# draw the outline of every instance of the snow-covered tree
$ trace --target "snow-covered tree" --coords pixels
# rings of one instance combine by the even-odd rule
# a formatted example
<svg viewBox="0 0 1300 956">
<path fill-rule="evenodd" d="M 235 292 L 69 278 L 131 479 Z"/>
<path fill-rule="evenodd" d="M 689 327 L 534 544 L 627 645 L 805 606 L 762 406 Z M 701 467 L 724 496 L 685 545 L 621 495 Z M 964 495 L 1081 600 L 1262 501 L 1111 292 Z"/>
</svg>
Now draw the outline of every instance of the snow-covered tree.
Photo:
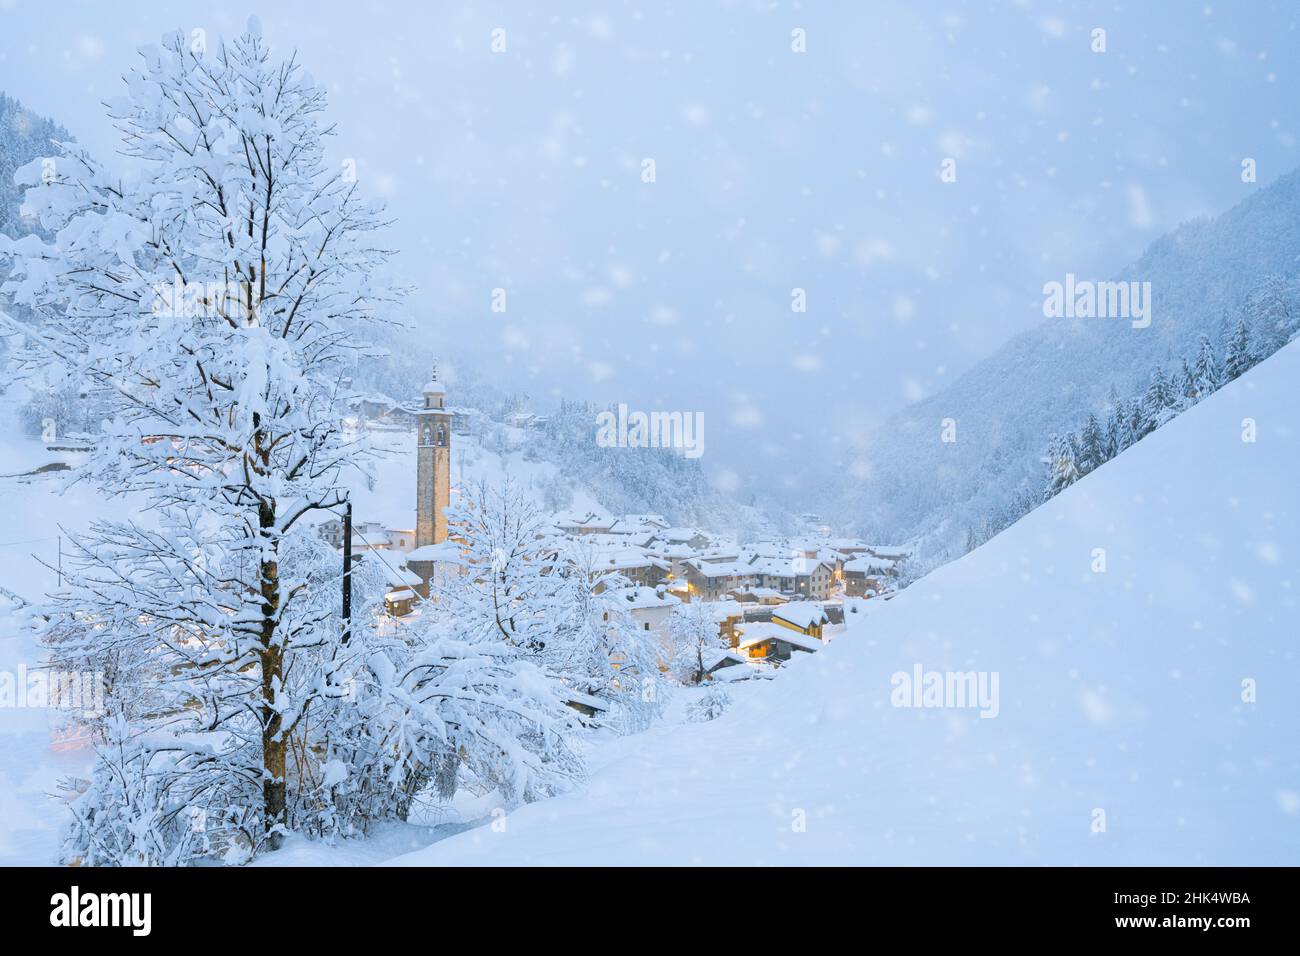
<svg viewBox="0 0 1300 956">
<path fill-rule="evenodd" d="M 1258 280 L 1246 298 L 1244 317 L 1250 329 L 1252 355 L 1256 363 L 1270 356 L 1289 341 L 1300 323 L 1300 308 L 1297 304 L 1295 284 L 1277 275 L 1265 275 Z"/>
<path fill-rule="evenodd" d="M 1104 432 L 1105 455 L 1108 460 L 1114 457 L 1126 447 L 1125 440 L 1125 433 L 1126 429 L 1123 404 L 1117 400 L 1113 403 L 1108 415 Z"/>
<path fill-rule="evenodd" d="M 1097 468 L 1107 460 L 1105 435 L 1095 415 L 1090 413 L 1084 425 L 1079 434 L 1077 444 L 1079 452 L 1079 468 L 1081 474 L 1086 474 Z"/>
<path fill-rule="evenodd" d="M 1047 477 L 1044 492 L 1044 499 L 1052 498 L 1081 477 L 1077 454 L 1071 435 L 1053 435 L 1049 444 L 1046 457 Z"/>
<path fill-rule="evenodd" d="M 1223 373 L 1208 335 L 1201 335 L 1197 351 L 1190 368 L 1192 394 L 1195 400 L 1199 401 L 1217 390 L 1223 384 Z"/>
<path fill-rule="evenodd" d="M 673 651 L 673 670 L 678 679 L 684 683 L 697 684 L 703 680 L 709 666 L 708 653 L 711 649 L 720 649 L 724 647 L 718 622 L 709 605 L 704 602 L 697 601 L 676 606 L 669 619 L 669 630 Z"/>
<path fill-rule="evenodd" d="M 1254 363 L 1250 346 L 1248 329 L 1244 320 L 1238 319 L 1236 323 L 1228 330 L 1224 337 L 1223 348 L 1222 378 L 1224 382 L 1230 382 L 1244 374 Z"/>
<path fill-rule="evenodd" d="M 560 555 L 559 586 L 555 594 L 552 634 L 543 659 L 577 692 L 607 701 L 609 722 L 622 732 L 639 732 L 661 713 L 667 697 L 667 686 L 660 668 L 662 650 L 654 633 L 639 627 L 622 597 L 631 584 L 620 574 L 601 567 L 595 550 L 582 541 L 569 542 Z"/>
<path fill-rule="evenodd" d="M 102 520 L 73 542 L 74 555 L 57 612 L 81 632 L 60 645 L 70 656 L 119 652 L 148 658 L 130 680 L 147 686 L 145 727 L 102 759 L 129 762 L 146 792 L 170 792 L 213 821 L 235 815 L 225 834 L 246 853 L 276 843 L 290 820 L 290 756 L 311 721 L 345 693 L 336 678 L 356 649 L 343 646 L 339 619 L 315 598 L 317 586 L 338 587 L 314 562 L 286 560 L 286 542 L 307 517 L 343 504 L 343 470 L 363 463 L 366 451 L 340 429 L 336 393 L 339 371 L 353 358 L 356 331 L 377 320 L 393 295 L 379 278 L 386 254 L 375 242 L 380 210 L 363 199 L 354 178 L 325 164 L 325 92 L 309 80 L 295 59 L 274 58 L 252 21 L 243 36 L 205 51 L 178 33 L 146 49 L 109 110 L 137 172 L 119 177 L 74 144 L 21 170 L 27 204 L 54 241 L 32 235 L 0 245 L 14 267 L 5 291 L 42 316 L 42 327 L 29 330 L 32 362 L 62 361 L 106 410 L 103 442 L 85 472 L 110 494 L 132 496 L 138 518 Z M 102 791 L 99 806 L 83 807 L 82 832 L 92 831 L 118 794 Z M 160 728 L 175 742 L 157 747 Z"/>
<path fill-rule="evenodd" d="M 580 697 L 598 697 L 609 704 L 609 720 L 626 730 L 641 729 L 660 712 L 664 696 L 655 637 L 637 626 L 620 595 L 629 585 L 624 577 L 600 567 L 595 552 L 587 544 L 558 537 L 537 505 L 512 481 L 497 485 L 471 484 L 447 514 L 456 542 L 446 548 L 448 563 L 460 570 L 438 586 L 439 601 L 460 632 L 476 639 L 485 634 L 520 648 L 543 672 Z"/>
<path fill-rule="evenodd" d="M 539 508 L 518 485 L 509 479 L 496 486 L 480 480 L 467 484 L 446 512 L 454 541 L 444 544 L 444 563 L 434 582 L 435 596 L 462 633 L 474 640 L 489 638 L 505 641 L 534 654 L 544 648 L 554 627 L 556 594 L 562 583 L 555 566 L 561 543 Z"/>
<path fill-rule="evenodd" d="M 561 511 L 569 507 L 573 499 L 573 488 L 561 473 L 557 472 L 544 481 L 542 487 L 543 501 L 546 508 L 551 512 Z"/>
<path fill-rule="evenodd" d="M 1176 391 L 1162 367 L 1157 366 L 1143 395 L 1141 402 L 1142 423 L 1139 439 L 1162 425 L 1176 414 L 1175 406 L 1177 401 Z"/>
</svg>

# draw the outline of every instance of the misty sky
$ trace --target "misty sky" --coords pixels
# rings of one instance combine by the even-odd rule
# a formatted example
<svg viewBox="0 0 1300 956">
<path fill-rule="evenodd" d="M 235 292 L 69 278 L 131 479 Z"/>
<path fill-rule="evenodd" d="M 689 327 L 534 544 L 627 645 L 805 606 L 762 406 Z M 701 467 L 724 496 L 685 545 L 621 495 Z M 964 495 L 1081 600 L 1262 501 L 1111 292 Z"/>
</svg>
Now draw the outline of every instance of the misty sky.
<svg viewBox="0 0 1300 956">
<path fill-rule="evenodd" d="M 1194 215 L 1220 212 L 1296 165 L 1297 39 L 1294 5 L 1255 3 L 931 3 L 587 2 L 541 3 L 66 3 L 0 0 L 0 88 L 65 125 L 102 156 L 116 147 L 99 101 L 117 94 L 136 47 L 177 28 L 233 35 L 254 12 L 278 52 L 296 47 L 310 72 L 331 90 L 335 160 L 356 159 L 363 185 L 389 202 L 399 271 L 419 288 L 410 311 L 441 351 L 544 405 L 560 394 L 641 408 L 705 412 L 706 465 L 722 481 L 779 486 L 835 461 L 839 442 L 942 386 L 1015 333 L 1041 321 L 1042 284 L 1067 273 L 1103 278 L 1133 259 L 1150 240 Z M 1242 158 L 1258 161 L 1259 186 L 1241 183 Z M 507 289 L 507 313 L 489 311 L 494 287 Z M 791 312 L 793 288 L 807 289 L 808 312 Z M 941 161 L 956 158 L 957 182 L 940 182 Z M 1106 29 L 1106 53 L 1090 51 L 1092 28 Z M 792 29 L 806 29 L 807 53 L 791 52 Z M 492 29 L 505 29 L 506 53 L 490 51 Z M 657 182 L 641 182 L 643 159 L 655 160 Z"/>
</svg>

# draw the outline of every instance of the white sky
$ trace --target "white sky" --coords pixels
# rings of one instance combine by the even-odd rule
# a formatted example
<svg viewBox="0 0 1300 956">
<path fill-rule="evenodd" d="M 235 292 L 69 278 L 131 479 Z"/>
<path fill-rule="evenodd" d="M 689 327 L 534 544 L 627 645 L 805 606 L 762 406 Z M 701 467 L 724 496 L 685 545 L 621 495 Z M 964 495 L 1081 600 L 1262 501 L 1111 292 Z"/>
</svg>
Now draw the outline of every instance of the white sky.
<svg viewBox="0 0 1300 956">
<path fill-rule="evenodd" d="M 1256 158 L 1261 186 L 1296 166 L 1297 9 L 1285 3 L 768 3 L 746 2 L 563 3 L 555 16 L 534 3 L 58 3 L 0 0 L 0 88 L 65 125 L 102 155 L 116 143 L 99 101 L 118 92 L 136 47 L 176 28 L 234 34 L 254 11 L 277 50 L 298 49 L 308 69 L 331 90 L 336 158 L 356 158 L 363 183 L 390 202 L 399 269 L 420 288 L 411 310 L 445 354 L 497 369 L 497 384 L 543 401 L 556 394 L 706 414 L 706 466 L 776 483 L 834 459 L 837 443 L 948 381 L 1017 332 L 1039 322 L 1044 281 L 1114 273 L 1155 237 L 1193 215 L 1222 212 L 1257 187 L 1240 182 L 1241 158 Z M 488 310 L 493 287 L 509 290 L 506 315 Z M 939 163 L 957 158 L 957 183 L 939 182 Z M 1107 53 L 1089 51 L 1092 28 L 1107 29 Z M 790 311 L 792 288 L 807 289 L 808 313 Z M 807 30 L 807 54 L 790 52 L 793 28 Z M 507 52 L 489 51 L 492 28 L 506 29 Z M 656 160 L 657 183 L 640 182 L 641 160 Z"/>
</svg>

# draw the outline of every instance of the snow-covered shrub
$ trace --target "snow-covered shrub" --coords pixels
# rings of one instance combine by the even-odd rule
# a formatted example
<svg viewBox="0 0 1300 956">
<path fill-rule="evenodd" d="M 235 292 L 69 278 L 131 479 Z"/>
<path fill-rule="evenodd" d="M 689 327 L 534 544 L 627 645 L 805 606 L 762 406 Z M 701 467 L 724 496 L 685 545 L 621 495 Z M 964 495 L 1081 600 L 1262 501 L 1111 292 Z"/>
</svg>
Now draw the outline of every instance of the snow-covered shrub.
<svg viewBox="0 0 1300 956">
<path fill-rule="evenodd" d="M 713 720 L 720 716 L 728 709 L 732 702 L 732 697 L 724 685 L 710 682 L 699 697 L 687 707 L 687 719 L 691 722 L 705 722 Z"/>
<path fill-rule="evenodd" d="M 215 856 L 229 863 L 242 863 L 253 855 L 265 834 L 256 768 L 243 761 L 239 752 L 225 749 L 220 733 L 163 739 L 143 739 L 132 735 L 121 718 L 110 724 L 108 739 L 99 747 L 93 776 L 87 787 L 67 799 L 73 818 L 64 831 L 60 862 L 88 866 L 182 866 Z"/>
<path fill-rule="evenodd" d="M 572 744 L 577 715 L 563 704 L 558 685 L 518 648 L 500 640 L 465 640 L 439 627 L 424 633 L 408 645 L 396 644 L 369 657 L 347 704 L 338 710 L 328 729 L 326 775 L 322 781 L 340 832 L 363 830 L 375 819 L 407 818 L 414 803 L 423 796 L 446 801 L 461 787 L 479 794 L 495 791 L 508 803 L 538 799 L 563 789 L 582 774 L 582 761 Z"/>
</svg>

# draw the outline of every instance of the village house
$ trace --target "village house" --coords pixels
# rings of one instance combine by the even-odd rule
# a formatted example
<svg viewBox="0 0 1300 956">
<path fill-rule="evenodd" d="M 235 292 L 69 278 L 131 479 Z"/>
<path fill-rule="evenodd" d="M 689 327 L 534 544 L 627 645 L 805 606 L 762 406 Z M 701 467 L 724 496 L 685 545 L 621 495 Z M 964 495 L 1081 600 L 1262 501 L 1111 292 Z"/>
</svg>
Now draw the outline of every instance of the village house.
<svg viewBox="0 0 1300 956">
<path fill-rule="evenodd" d="M 668 662 L 672 657 L 672 644 L 669 623 L 673 609 L 682 603 L 678 598 L 661 588 L 634 586 L 614 591 L 616 596 L 625 606 L 640 629 L 655 634 L 663 652 L 663 661 Z"/>
<path fill-rule="evenodd" d="M 668 563 L 670 580 L 686 578 L 685 562 L 697 559 L 706 560 L 736 560 L 738 553 L 727 555 L 715 555 L 711 552 L 702 552 L 685 544 L 669 544 L 656 538 L 648 545 L 647 550 Z"/>
<path fill-rule="evenodd" d="M 390 616 L 401 617 L 411 613 L 421 597 L 414 590 L 406 588 L 392 590 L 386 593 L 384 597 L 385 610 Z"/>
<path fill-rule="evenodd" d="M 640 533 L 620 533 L 612 531 L 607 533 L 594 533 L 581 536 L 586 543 L 593 547 L 614 550 L 625 548 L 637 548 L 649 551 L 653 536 L 652 530 L 647 530 Z"/>
<path fill-rule="evenodd" d="M 772 588 L 758 587 L 746 587 L 733 592 L 731 597 L 740 603 L 745 605 L 752 604 L 764 606 L 776 605 L 784 603 L 788 600 L 788 596 Z"/>
<path fill-rule="evenodd" d="M 733 649 L 707 648 L 703 654 L 706 680 L 729 683 L 736 681 L 759 678 L 773 678 L 776 670 L 761 659 L 749 657 Z"/>
<path fill-rule="evenodd" d="M 363 550 L 409 552 L 415 547 L 415 529 L 389 528 L 380 522 L 370 521 L 354 521 L 352 529 L 352 549 L 355 554 Z M 331 517 L 317 524 L 317 530 L 327 543 L 335 549 L 343 549 L 343 520 Z"/>
<path fill-rule="evenodd" d="M 411 408 L 383 394 L 374 393 L 356 398 L 349 402 L 349 412 L 370 427 L 378 427 L 384 429 L 407 429 L 414 423 L 415 415 Z"/>
<path fill-rule="evenodd" d="M 820 605 L 810 602 L 795 602 L 782 605 L 772 610 L 771 619 L 775 624 L 819 640 L 823 638 L 823 629 L 829 621 L 827 611 Z"/>
<path fill-rule="evenodd" d="M 845 563 L 843 573 L 846 597 L 871 597 L 878 596 L 892 589 L 897 566 L 905 555 L 901 553 L 891 554 L 881 554 L 869 550 L 855 556 Z"/>
<path fill-rule="evenodd" d="M 682 562 L 684 578 L 687 584 L 687 600 L 719 601 L 727 594 L 752 583 L 752 579 L 742 567 L 734 561 L 708 561 L 696 558 Z"/>
<path fill-rule="evenodd" d="M 834 569 L 824 561 L 808 557 L 800 551 L 789 557 L 768 557 L 756 555 L 743 564 L 751 585 L 777 590 L 783 594 L 808 598 L 825 599 L 829 597 L 834 587 L 835 579 Z"/>
<path fill-rule="evenodd" d="M 670 523 L 661 514 L 645 513 L 623 514 L 619 520 L 633 524 L 654 526 L 662 530 L 670 527 Z"/>
<path fill-rule="evenodd" d="M 707 534 L 699 529 L 693 528 L 668 528 L 660 530 L 656 536 L 657 540 L 662 542 L 666 545 L 685 545 L 697 551 L 704 549 L 713 543 L 713 539 Z"/>
<path fill-rule="evenodd" d="M 538 415 L 528 411 L 521 410 L 510 413 L 506 418 L 506 424 L 515 428 L 531 430 L 543 430 L 548 422 L 548 417 Z"/>
<path fill-rule="evenodd" d="M 747 658 L 771 661 L 788 661 L 794 651 L 815 652 L 825 646 L 821 636 L 814 637 L 773 620 L 769 622 L 746 623 L 741 625 L 736 650 Z"/>
<path fill-rule="evenodd" d="M 632 514 L 619 516 L 611 526 L 609 533 L 616 535 L 631 535 L 639 538 L 656 536 L 668 527 L 662 516 L 650 514 Z"/>
<path fill-rule="evenodd" d="M 571 535 L 605 534 L 609 532 L 615 521 L 607 514 L 593 511 L 570 511 L 557 514 L 555 518 L 555 526 L 560 532 Z"/>
<path fill-rule="evenodd" d="M 669 565 L 640 548 L 622 547 L 609 549 L 594 549 L 592 555 L 591 567 L 593 574 L 617 572 L 634 585 L 653 588 L 661 584 L 668 573 Z"/>
</svg>

